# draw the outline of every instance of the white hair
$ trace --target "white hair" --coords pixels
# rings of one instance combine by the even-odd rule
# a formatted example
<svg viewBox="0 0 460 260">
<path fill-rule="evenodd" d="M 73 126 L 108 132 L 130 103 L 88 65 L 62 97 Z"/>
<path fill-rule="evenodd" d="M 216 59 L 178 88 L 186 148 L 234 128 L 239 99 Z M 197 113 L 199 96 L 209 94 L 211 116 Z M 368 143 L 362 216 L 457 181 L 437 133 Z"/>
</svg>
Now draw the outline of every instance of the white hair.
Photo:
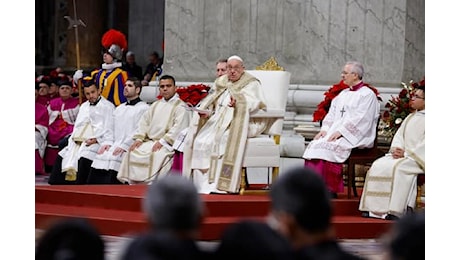
<svg viewBox="0 0 460 260">
<path fill-rule="evenodd" d="M 243 63 L 243 59 L 240 57 L 236 55 L 232 55 L 234 56 L 231 56 L 226 60 L 229 61 L 233 59 L 239 60 L 239 61 Z"/>
</svg>

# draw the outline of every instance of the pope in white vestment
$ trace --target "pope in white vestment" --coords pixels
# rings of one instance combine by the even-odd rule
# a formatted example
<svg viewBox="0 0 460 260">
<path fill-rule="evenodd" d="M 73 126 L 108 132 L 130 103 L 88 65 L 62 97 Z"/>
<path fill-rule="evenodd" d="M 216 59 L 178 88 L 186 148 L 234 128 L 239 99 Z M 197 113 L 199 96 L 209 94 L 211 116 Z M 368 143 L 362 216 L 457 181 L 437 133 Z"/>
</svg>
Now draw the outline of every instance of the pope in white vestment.
<svg viewBox="0 0 460 260">
<path fill-rule="evenodd" d="M 200 194 L 208 194 L 212 192 L 223 193 L 229 192 L 234 193 L 238 192 L 242 161 L 247 138 L 259 135 L 267 128 L 268 121 L 264 119 L 249 119 L 250 114 L 266 107 L 259 80 L 245 72 L 242 59 L 237 56 L 233 56 L 228 59 L 227 75 L 220 76 L 214 83 L 213 90 L 201 103 L 198 108 L 204 110 L 210 111 L 210 116 L 194 113 L 185 141 L 184 150 L 183 173 L 185 177 L 192 178 Z"/>
<path fill-rule="evenodd" d="M 127 182 L 130 184 L 149 184 L 158 178 L 166 176 L 169 172 L 171 168 L 175 152 L 173 145 L 178 136 L 182 130 L 188 127 L 190 118 L 189 111 L 186 110 L 186 103 L 181 100 L 176 92 L 175 79 L 168 75 L 163 75 L 159 81 L 160 95 L 163 97 L 151 104 L 149 108 L 142 116 L 139 122 L 137 131 L 132 138 L 135 141 L 123 158 L 120 167 L 117 177 L 121 182 Z"/>
<path fill-rule="evenodd" d="M 373 163 L 366 176 L 364 187 L 359 206 L 360 211 L 368 212 L 370 217 L 383 218 L 390 214 L 400 218 L 406 211 L 408 206 L 414 208 L 416 200 L 417 188 L 417 175 L 425 172 L 425 121 L 424 98 L 424 91 L 417 90 L 415 99 L 412 100 L 412 107 L 419 105 L 418 109 L 424 109 L 413 113 L 406 117 L 397 131 L 392 141 L 389 153 L 373 162 Z M 399 151 L 400 155 L 395 155 Z M 417 95 L 423 96 L 423 99 Z"/>
</svg>

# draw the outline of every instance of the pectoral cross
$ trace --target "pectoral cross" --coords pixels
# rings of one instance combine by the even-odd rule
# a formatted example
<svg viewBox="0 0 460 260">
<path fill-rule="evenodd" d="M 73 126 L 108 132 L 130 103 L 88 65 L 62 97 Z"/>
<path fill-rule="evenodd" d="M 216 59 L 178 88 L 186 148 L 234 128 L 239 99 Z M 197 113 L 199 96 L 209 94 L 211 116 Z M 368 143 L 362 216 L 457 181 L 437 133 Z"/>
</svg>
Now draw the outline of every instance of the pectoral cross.
<svg viewBox="0 0 460 260">
<path fill-rule="evenodd" d="M 344 108 L 343 106 L 341 111 L 340 109 L 341 115 L 342 118 L 345 111 L 346 112 L 344 109 Z"/>
</svg>

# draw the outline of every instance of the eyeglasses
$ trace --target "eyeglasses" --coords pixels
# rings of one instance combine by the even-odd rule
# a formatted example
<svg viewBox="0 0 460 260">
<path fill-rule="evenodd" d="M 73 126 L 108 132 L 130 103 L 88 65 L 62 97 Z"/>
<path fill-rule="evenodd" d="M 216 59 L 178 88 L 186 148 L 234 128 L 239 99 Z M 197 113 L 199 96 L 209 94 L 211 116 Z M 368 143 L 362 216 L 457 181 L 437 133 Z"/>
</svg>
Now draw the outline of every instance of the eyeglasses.
<svg viewBox="0 0 460 260">
<path fill-rule="evenodd" d="M 231 67 L 232 66 L 227 66 L 227 70 L 230 71 L 235 70 L 233 71 L 237 71 L 241 69 L 243 67 L 239 66 Z"/>
</svg>

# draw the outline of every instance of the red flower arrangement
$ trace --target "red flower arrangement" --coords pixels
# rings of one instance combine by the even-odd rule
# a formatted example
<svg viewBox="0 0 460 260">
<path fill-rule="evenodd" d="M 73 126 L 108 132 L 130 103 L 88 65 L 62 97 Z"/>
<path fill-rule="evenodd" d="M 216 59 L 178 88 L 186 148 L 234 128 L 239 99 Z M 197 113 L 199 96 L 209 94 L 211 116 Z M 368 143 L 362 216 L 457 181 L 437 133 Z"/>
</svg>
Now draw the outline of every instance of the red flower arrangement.
<svg viewBox="0 0 460 260">
<path fill-rule="evenodd" d="M 196 106 L 203 98 L 207 96 L 209 91 L 210 87 L 203 84 L 193 84 L 186 87 L 178 87 L 176 91 L 180 98 L 186 103 L 190 106 Z M 156 98 L 160 99 L 163 97 L 160 95 Z"/>
<path fill-rule="evenodd" d="M 316 109 L 313 114 L 313 122 L 318 122 L 322 121 L 328 112 L 329 111 L 332 100 L 343 90 L 347 88 L 349 88 L 349 86 L 344 83 L 342 79 L 339 83 L 335 84 L 324 93 L 325 97 L 323 101 L 318 104 Z M 378 91 L 376 88 L 364 82 L 364 86 L 369 87 L 376 95 L 379 101 L 383 101 L 382 100 Z"/>
<path fill-rule="evenodd" d="M 412 80 L 407 84 L 401 81 L 402 89 L 397 96 L 391 96 L 391 98 L 384 107 L 388 109 L 382 113 L 380 129 L 379 128 L 380 135 L 391 139 L 394 135 L 400 126 L 402 122 L 413 110 L 410 103 L 416 87 L 420 86 L 425 84 L 424 79 L 419 82 L 413 82 Z"/>
</svg>

